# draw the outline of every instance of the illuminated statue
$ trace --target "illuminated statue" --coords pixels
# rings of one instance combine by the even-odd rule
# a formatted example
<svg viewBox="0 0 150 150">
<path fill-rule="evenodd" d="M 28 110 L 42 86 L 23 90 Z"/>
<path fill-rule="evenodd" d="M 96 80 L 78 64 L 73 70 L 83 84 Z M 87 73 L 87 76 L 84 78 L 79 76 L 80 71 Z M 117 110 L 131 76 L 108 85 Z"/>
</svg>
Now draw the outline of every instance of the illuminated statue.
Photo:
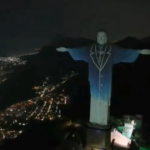
<svg viewBox="0 0 150 150">
<path fill-rule="evenodd" d="M 105 32 L 100 30 L 97 34 L 97 43 L 85 47 L 77 48 L 67 48 L 63 47 L 57 48 L 57 51 L 62 52 L 68 51 L 74 60 L 81 60 L 85 61 L 89 63 L 89 74 L 90 88 L 91 94 L 90 115 L 90 122 L 95 124 L 106 125 L 108 124 L 109 116 L 109 111 L 111 95 L 112 72 L 112 65 L 115 64 L 122 62 L 132 63 L 136 60 L 139 54 L 150 55 L 150 50 L 145 49 L 143 50 L 124 49 L 114 44 L 109 44 L 107 41 L 107 36 Z"/>
</svg>

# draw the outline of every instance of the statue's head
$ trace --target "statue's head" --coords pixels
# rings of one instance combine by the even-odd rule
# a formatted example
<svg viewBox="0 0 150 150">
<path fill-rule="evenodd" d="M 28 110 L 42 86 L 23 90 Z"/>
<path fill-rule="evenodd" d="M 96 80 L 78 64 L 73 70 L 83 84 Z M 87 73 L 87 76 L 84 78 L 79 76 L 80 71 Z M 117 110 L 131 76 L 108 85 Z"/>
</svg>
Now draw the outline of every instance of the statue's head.
<svg viewBox="0 0 150 150">
<path fill-rule="evenodd" d="M 107 35 L 105 31 L 103 30 L 101 30 L 97 32 L 97 42 L 99 45 L 103 45 L 107 44 Z"/>
</svg>

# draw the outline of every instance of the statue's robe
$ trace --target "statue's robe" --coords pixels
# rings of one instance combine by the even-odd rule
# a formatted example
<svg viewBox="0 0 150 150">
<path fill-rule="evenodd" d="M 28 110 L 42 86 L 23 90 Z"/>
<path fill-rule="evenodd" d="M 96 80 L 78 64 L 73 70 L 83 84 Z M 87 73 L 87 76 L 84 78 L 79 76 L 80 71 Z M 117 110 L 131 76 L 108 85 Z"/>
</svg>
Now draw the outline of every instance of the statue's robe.
<svg viewBox="0 0 150 150">
<path fill-rule="evenodd" d="M 76 48 L 68 48 L 67 50 L 70 54 L 74 60 L 82 60 L 89 63 L 89 77 L 91 94 L 90 115 L 90 122 L 103 125 L 107 125 L 108 121 L 111 95 L 112 73 L 112 65 L 115 64 L 122 62 L 132 63 L 136 60 L 139 54 L 139 50 L 128 49 L 124 49 L 117 46 L 113 44 L 109 44 L 102 46 L 97 45 L 99 44 L 94 44 L 86 47 Z"/>
</svg>

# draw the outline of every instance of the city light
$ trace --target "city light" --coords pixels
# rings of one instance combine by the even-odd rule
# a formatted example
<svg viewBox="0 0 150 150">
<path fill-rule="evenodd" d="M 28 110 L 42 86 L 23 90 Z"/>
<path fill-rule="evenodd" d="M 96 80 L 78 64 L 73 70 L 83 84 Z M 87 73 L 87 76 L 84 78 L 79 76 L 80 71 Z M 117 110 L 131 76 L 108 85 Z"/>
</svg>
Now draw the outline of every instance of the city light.
<svg viewBox="0 0 150 150">
<path fill-rule="evenodd" d="M 39 86 L 37 85 L 32 88 L 37 92 L 37 96 L 35 98 L 20 102 L 12 105 L 2 112 L 0 112 L 0 142 L 4 139 L 12 139 L 23 133 L 23 128 L 28 124 L 30 120 L 38 120 L 42 121 L 46 120 L 46 119 L 51 121 L 54 119 L 59 118 L 57 119 L 64 117 L 61 113 L 60 105 L 65 105 L 69 103 L 69 96 L 65 93 L 65 89 L 59 92 L 56 92 L 56 90 L 73 77 L 77 75 L 77 73 L 73 72 L 71 72 L 71 74 L 67 76 L 59 83 L 55 85 L 52 85 L 49 80 L 49 77 L 46 77 L 44 81 Z M 13 125 L 14 126 L 18 126 L 20 130 L 12 130 Z"/>
</svg>

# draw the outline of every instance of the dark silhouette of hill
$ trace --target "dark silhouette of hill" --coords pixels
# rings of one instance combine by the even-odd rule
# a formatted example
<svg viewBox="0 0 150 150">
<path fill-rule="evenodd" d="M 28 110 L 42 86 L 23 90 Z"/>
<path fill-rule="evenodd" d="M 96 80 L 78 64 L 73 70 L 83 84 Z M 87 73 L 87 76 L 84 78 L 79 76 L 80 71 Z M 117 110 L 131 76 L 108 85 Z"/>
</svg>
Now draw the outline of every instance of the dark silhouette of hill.
<svg viewBox="0 0 150 150">
<path fill-rule="evenodd" d="M 88 110 L 82 106 L 86 106 L 85 104 L 89 105 L 89 100 L 85 100 L 85 98 L 89 98 L 89 94 L 84 94 L 88 89 L 88 93 L 89 93 L 88 79 L 88 64 L 82 61 L 79 61 L 75 62 L 70 56 L 68 52 L 64 53 L 61 53 L 57 52 L 55 47 L 53 46 L 44 46 L 40 52 L 39 54 L 35 55 L 25 56 L 21 58 L 24 59 L 28 61 L 26 65 L 21 67 L 16 67 L 13 73 L 11 74 L 10 79 L 0 86 L 1 99 L 3 99 L 0 106 L 1 109 L 4 109 L 12 104 L 26 100 L 27 100 L 36 96 L 35 92 L 32 88 L 37 85 L 41 84 L 45 77 L 49 76 L 50 78 L 51 83 L 54 84 L 58 83 L 61 81 L 61 77 L 63 77 L 68 74 L 69 75 L 72 70 L 73 70 L 79 73 L 79 76 L 70 81 L 66 86 L 70 95 L 71 99 L 75 98 L 77 103 L 80 103 L 81 107 L 79 108 L 77 109 L 79 110 L 85 109 L 84 113 L 82 113 L 85 117 L 86 115 Z M 78 113 L 76 113 L 76 114 L 72 112 L 73 113 L 67 113 L 72 116 L 76 117 Z M 71 107 L 72 110 L 76 110 L 77 106 L 75 108 Z M 81 93 L 78 97 L 78 92 Z M 72 99 L 72 103 L 74 103 L 74 99 L 73 101 Z M 63 86 L 62 89 L 64 88 Z"/>
<path fill-rule="evenodd" d="M 89 39 L 83 38 L 74 38 L 66 37 L 59 39 L 59 37 L 57 42 L 57 38 L 54 43 L 51 44 L 54 45 L 56 47 L 63 47 L 61 46 L 66 47 L 80 47 L 88 45 L 94 43 L 95 41 Z"/>
<path fill-rule="evenodd" d="M 0 86 L 1 99 L 3 99 L 3 105 L 0 105 L 1 108 L 5 108 L 14 103 L 15 102 L 19 102 L 33 97 L 36 95 L 32 89 L 33 86 L 40 84 L 45 77 L 50 76 L 53 83 L 59 82 L 58 78 L 59 78 L 73 70 L 79 72 L 79 76 L 68 84 L 68 90 L 70 93 L 74 107 L 76 105 L 72 110 L 76 110 L 78 108 L 85 109 L 86 105 L 89 107 L 89 100 L 90 98 L 88 78 L 88 63 L 81 61 L 74 61 L 71 57 L 68 52 L 61 53 L 56 51 L 56 47 L 80 47 L 88 45 L 93 43 L 94 41 L 88 39 L 80 38 L 76 38 L 61 38 L 57 39 L 50 45 L 45 46 L 41 48 L 39 54 L 35 55 L 25 56 L 21 58 L 28 61 L 27 65 L 21 68 L 17 67 L 14 72 L 11 76 L 10 79 Z M 143 111 L 139 107 L 141 107 L 143 103 L 140 101 L 144 101 L 145 104 L 148 104 L 149 91 L 150 87 L 149 86 L 150 81 L 149 79 L 150 73 L 146 70 L 150 70 L 149 64 L 150 64 L 149 56 L 140 56 L 134 64 L 119 64 L 114 66 L 113 75 L 112 98 L 112 103 L 111 107 L 113 112 L 118 113 L 124 113 L 130 110 L 134 112 Z M 143 40 L 138 40 L 135 38 L 129 37 L 127 38 L 114 44 L 116 44 L 122 47 L 135 49 L 150 48 L 149 43 L 145 43 L 141 42 Z M 136 102 L 138 105 L 135 106 Z M 84 106 L 85 102 L 87 104 Z M 82 104 L 82 106 L 78 106 Z"/>
<path fill-rule="evenodd" d="M 149 37 L 142 39 L 139 40 L 139 39 L 132 37 L 128 37 L 122 40 L 117 42 L 116 44 L 122 47 L 127 48 L 139 49 L 150 48 L 150 37 Z"/>
<path fill-rule="evenodd" d="M 4 150 L 11 150 L 12 148 L 18 150 L 22 149 L 24 150 L 29 149 L 29 150 L 34 148 L 35 149 L 39 148 L 45 149 L 47 148 L 55 150 L 55 149 L 60 143 L 64 134 L 64 132 L 60 127 L 62 123 L 62 121 L 53 121 L 51 122 L 48 120 L 43 122 L 34 121 L 29 123 L 28 127 L 25 132 L 20 135 L 17 139 L 10 140 L 6 140 L 5 139 L 4 144 L 1 148 Z"/>
<path fill-rule="evenodd" d="M 149 80 L 150 72 L 146 70 L 150 70 L 150 66 L 147 64 L 150 64 L 150 60 L 149 56 L 144 56 L 140 55 L 136 61 L 136 62 L 132 64 L 122 63 L 115 65 L 114 64 L 113 71 L 113 79 L 112 94 L 112 98 L 111 111 L 117 114 L 132 113 L 137 113 L 148 114 L 148 109 L 145 109 L 145 106 L 149 107 L 149 93 L 148 95 L 150 88 L 150 78 Z M 117 45 L 124 48 L 131 49 L 139 50 L 142 49 L 150 49 L 150 42 L 149 38 L 139 40 L 133 37 L 128 37 L 124 39 L 115 43 L 113 43 Z M 55 46 L 58 47 L 64 46 L 65 47 L 80 47 L 88 45 L 93 43 L 95 41 L 93 41 L 86 39 L 81 38 L 77 39 L 71 38 L 66 38 L 61 41 L 62 42 L 56 44 Z"/>
<path fill-rule="evenodd" d="M 55 40 L 53 44 L 46 46 L 42 47 L 40 51 L 37 55 L 26 56 L 21 58 L 28 61 L 27 65 L 20 67 L 16 67 L 14 73 L 11 74 L 10 79 L 0 86 L 0 94 L 3 99 L 3 103 L 0 107 L 3 109 L 16 102 L 19 102 L 33 97 L 36 95 L 32 89 L 33 86 L 40 84 L 45 77 L 50 76 L 51 83 L 55 83 L 59 82 L 60 77 L 70 73 L 73 70 L 79 73 L 79 76 L 74 78 L 64 86 L 70 96 L 71 100 L 71 105 L 67 108 L 69 109 L 62 111 L 67 117 L 75 119 L 83 119 L 87 120 L 89 116 L 90 92 L 89 88 L 88 75 L 88 63 L 81 61 L 74 61 L 71 57 L 68 52 L 61 53 L 56 51 L 56 48 L 61 46 L 70 47 L 80 47 L 88 45 L 94 42 L 90 40 L 81 38 L 77 39 L 69 38 L 62 38 L 64 39 Z M 146 120 L 150 120 L 149 111 L 149 101 L 150 97 L 149 93 L 150 89 L 150 56 L 139 56 L 135 63 L 131 64 L 121 63 L 113 66 L 113 72 L 112 94 L 111 109 L 111 114 L 119 115 L 137 113 L 146 115 Z M 39 147 L 46 149 L 48 146 L 50 149 L 54 149 L 55 145 L 58 144 L 60 139 L 57 138 L 55 134 L 60 134 L 57 132 L 50 131 L 47 129 L 55 129 L 55 127 L 50 125 L 44 125 L 39 123 L 35 123 L 32 131 L 30 130 L 15 140 L 6 142 L 4 149 L 27 149 Z M 120 46 L 126 48 L 140 49 L 145 48 L 150 48 L 149 43 L 129 37 L 130 38 L 114 43 Z"/>
<path fill-rule="evenodd" d="M 150 43 L 150 36 L 147 37 L 140 40 L 143 42 L 144 43 Z"/>
<path fill-rule="evenodd" d="M 132 37 L 128 37 L 115 43 L 116 44 L 122 47 L 127 48 L 134 48 L 134 49 L 138 48 L 141 42 L 141 41 L 136 38 Z"/>
<path fill-rule="evenodd" d="M 58 150 L 72 149 L 68 147 L 70 146 L 73 147 L 73 145 L 70 145 L 74 143 L 75 145 L 80 144 L 79 140 L 81 140 L 81 143 L 84 144 L 85 144 L 85 135 L 84 125 L 83 127 L 82 123 L 80 127 L 70 126 L 68 126 L 67 123 L 70 119 L 64 119 L 60 120 L 54 120 L 52 121 L 46 120 L 42 122 L 34 121 L 30 122 L 28 126 L 24 132 L 17 138 L 12 140 L 5 140 L 3 145 L 0 148 L 4 150 L 9 150 L 14 149 L 18 150 L 22 149 L 24 150 L 29 149 L 29 150 L 34 148 L 35 149 L 39 148 L 39 147 L 44 149 L 48 148 L 53 150 L 57 149 Z M 77 135 L 74 139 L 72 136 L 72 134 Z M 67 138 L 66 135 L 69 133 L 70 134 Z M 66 143 L 71 143 L 68 145 L 69 144 Z"/>
</svg>

